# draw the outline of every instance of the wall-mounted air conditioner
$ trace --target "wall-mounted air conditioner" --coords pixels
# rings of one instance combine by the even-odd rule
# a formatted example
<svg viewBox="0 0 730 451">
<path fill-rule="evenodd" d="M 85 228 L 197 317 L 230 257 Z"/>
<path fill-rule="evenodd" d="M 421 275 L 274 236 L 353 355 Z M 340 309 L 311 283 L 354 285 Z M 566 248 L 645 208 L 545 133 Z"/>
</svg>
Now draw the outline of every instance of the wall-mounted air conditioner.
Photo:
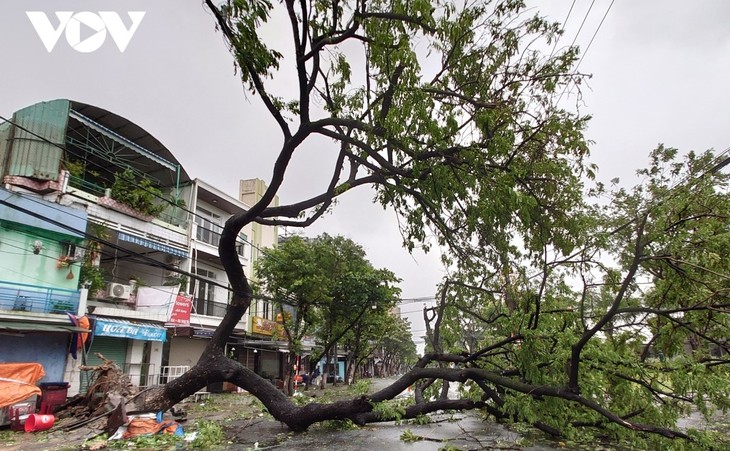
<svg viewBox="0 0 730 451">
<path fill-rule="evenodd" d="M 107 296 L 111 298 L 120 299 L 129 299 L 132 291 L 132 286 L 128 285 L 116 283 L 108 283 L 107 288 Z"/>
</svg>

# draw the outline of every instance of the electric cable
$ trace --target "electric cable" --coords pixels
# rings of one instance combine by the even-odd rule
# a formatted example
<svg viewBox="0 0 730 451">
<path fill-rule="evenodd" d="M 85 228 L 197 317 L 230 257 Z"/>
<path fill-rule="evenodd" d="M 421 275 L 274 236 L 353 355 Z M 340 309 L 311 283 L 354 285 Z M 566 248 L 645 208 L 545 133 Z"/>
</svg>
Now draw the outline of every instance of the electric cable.
<svg viewBox="0 0 730 451">
<path fill-rule="evenodd" d="M 616 0 L 612 0 L 605 12 L 598 26 L 592 36 L 586 48 L 582 53 L 581 57 L 575 67 L 573 74 L 577 75 L 579 67 L 589 50 L 596 37 L 613 5 Z M 595 0 L 593 0 L 587 14 L 584 18 L 583 22 L 571 45 L 572 48 L 583 26 L 592 7 Z M 570 80 L 565 86 L 561 94 L 556 102 L 558 104 L 567 90 L 570 84 Z"/>
<path fill-rule="evenodd" d="M 15 205 L 0 199 L 0 204 L 5 205 L 29 215 L 45 221 L 85 237 L 86 238 L 98 242 L 118 251 L 133 255 L 141 259 L 135 262 L 150 266 L 165 269 L 171 272 L 186 276 L 191 279 L 212 284 L 233 293 L 233 290 L 229 287 L 199 275 L 185 271 L 168 264 L 153 259 L 145 255 L 106 240 L 49 218 L 40 214 Z M 259 295 L 254 295 L 252 299 L 261 299 L 275 302 L 275 298 Z M 296 304 L 297 301 L 289 295 L 284 294 L 281 299 Z M 12 195 L 34 200 L 34 199 L 17 192 L 12 192 Z M 251 286 L 255 286 L 254 281 Z"/>
<path fill-rule="evenodd" d="M 110 169 L 100 165 L 100 164 L 93 161 L 87 160 L 84 157 L 62 145 L 49 140 L 45 137 L 26 128 L 19 124 L 0 115 L 0 119 L 41 140 L 46 143 L 54 146 L 79 158 L 84 158 L 84 160 L 91 163 L 100 169 L 105 171 L 112 175 L 116 175 L 116 173 Z M 170 205 L 179 208 L 194 217 L 206 220 L 210 219 L 191 210 L 185 207 L 180 206 L 176 204 L 169 199 L 141 186 L 136 187 L 148 193 Z M 260 252 L 265 254 L 266 251 L 253 243 L 240 237 L 240 234 L 237 238 L 255 248 Z M 183 233 L 175 231 L 175 233 Z"/>
</svg>

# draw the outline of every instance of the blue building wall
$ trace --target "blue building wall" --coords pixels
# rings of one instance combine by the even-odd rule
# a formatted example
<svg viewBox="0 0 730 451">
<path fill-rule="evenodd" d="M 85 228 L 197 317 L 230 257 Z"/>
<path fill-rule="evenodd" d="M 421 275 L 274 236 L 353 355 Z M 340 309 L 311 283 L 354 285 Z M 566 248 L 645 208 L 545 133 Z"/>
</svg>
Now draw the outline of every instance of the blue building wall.
<svg viewBox="0 0 730 451">
<path fill-rule="evenodd" d="M 87 221 L 87 214 L 85 210 L 72 208 L 53 203 L 31 195 L 8 191 L 0 187 L 0 199 L 11 204 L 16 207 L 36 213 L 44 217 L 40 218 L 27 214 L 20 210 L 3 205 L 0 209 L 0 220 L 11 222 L 75 238 L 79 242 L 83 240 L 83 235 L 75 231 L 85 232 Z M 48 218 L 69 227 L 73 230 L 47 222 L 44 218 Z"/>
<path fill-rule="evenodd" d="M 64 333 L 46 333 L 42 334 L 27 334 L 23 336 L 2 336 L 0 343 L 0 363 L 38 362 L 43 365 L 46 375 L 40 382 L 57 382 L 64 381 L 64 373 L 66 361 L 67 347 L 70 334 Z"/>
</svg>

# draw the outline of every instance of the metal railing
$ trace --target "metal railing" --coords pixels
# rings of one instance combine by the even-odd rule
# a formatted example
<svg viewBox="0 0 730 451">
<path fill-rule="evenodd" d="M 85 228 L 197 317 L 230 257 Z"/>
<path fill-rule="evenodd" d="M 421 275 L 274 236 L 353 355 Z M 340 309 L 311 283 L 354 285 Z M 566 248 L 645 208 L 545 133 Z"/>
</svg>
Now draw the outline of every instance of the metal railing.
<svg viewBox="0 0 730 451">
<path fill-rule="evenodd" d="M 196 240 L 207 244 L 217 248 L 220 242 L 221 237 L 221 233 L 214 230 L 212 228 L 206 227 L 200 224 L 196 224 Z M 240 257 L 247 258 L 245 254 L 245 246 L 246 244 L 243 238 L 239 236 L 236 243 L 236 252 Z M 219 226 L 213 226 L 219 228 Z"/>
<path fill-rule="evenodd" d="M 104 196 L 105 192 L 105 187 L 86 180 L 80 177 L 69 174 L 68 182 L 70 186 L 92 194 L 96 196 Z"/>
<path fill-rule="evenodd" d="M 218 317 L 224 317 L 228 306 L 228 305 L 224 303 L 215 302 L 199 298 L 194 298 L 193 303 L 193 312 L 199 315 Z"/>
<path fill-rule="evenodd" d="M 191 366 L 185 365 L 179 365 L 177 366 L 162 366 L 161 371 L 159 377 L 159 383 L 164 384 L 168 383 L 176 379 L 189 370 Z"/>
<path fill-rule="evenodd" d="M 126 363 L 114 362 L 124 374 L 128 376 L 130 382 L 133 386 L 143 388 L 160 384 L 160 375 L 155 369 L 155 364 L 145 363 Z M 86 393 L 93 387 L 95 387 L 97 374 L 92 370 L 81 370 L 81 392 Z M 97 386 L 96 390 L 100 390 Z"/>
<path fill-rule="evenodd" d="M 22 312 L 45 313 L 56 313 L 61 314 L 66 312 L 77 313 L 80 300 L 80 290 L 74 290 L 55 288 L 51 288 L 35 285 L 25 284 L 0 280 L 0 310 Z"/>
<path fill-rule="evenodd" d="M 131 383 L 134 387 L 142 388 L 166 384 L 176 379 L 189 370 L 190 367 L 186 365 L 174 366 L 164 366 L 160 367 L 160 373 L 155 370 L 155 364 L 147 363 L 120 363 L 116 362 L 122 372 L 128 376 Z M 91 371 L 82 371 L 82 391 L 84 392 L 94 385 L 93 374 Z"/>
<path fill-rule="evenodd" d="M 196 240 L 210 245 L 217 248 L 220 242 L 221 234 L 211 229 L 198 224 L 196 230 Z"/>
</svg>

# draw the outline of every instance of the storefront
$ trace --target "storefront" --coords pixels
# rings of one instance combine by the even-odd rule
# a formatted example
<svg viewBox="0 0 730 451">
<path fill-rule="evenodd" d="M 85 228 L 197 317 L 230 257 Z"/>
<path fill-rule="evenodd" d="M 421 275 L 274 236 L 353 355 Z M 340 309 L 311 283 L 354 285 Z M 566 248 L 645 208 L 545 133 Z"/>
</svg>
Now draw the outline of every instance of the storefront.
<svg viewBox="0 0 730 451">
<path fill-rule="evenodd" d="M 27 362 L 39 362 L 43 367 L 46 375 L 40 382 L 54 382 L 65 381 L 64 373 L 69 347 L 69 341 L 75 332 L 82 332 L 87 330 L 71 325 L 8 321 L 2 320 L 0 324 L 0 335 L 2 336 L 0 350 L 0 362 L 6 363 Z"/>
<path fill-rule="evenodd" d="M 130 378 L 133 385 L 138 386 L 146 386 L 158 384 L 164 344 L 168 331 L 162 326 L 152 323 L 135 322 L 113 318 L 95 317 L 93 321 L 93 334 L 88 345 L 86 360 L 88 366 L 94 366 L 102 364 L 101 354 L 106 359 L 115 362 Z M 90 382 L 88 372 L 81 372 L 80 381 L 80 391 L 85 391 Z"/>
</svg>

